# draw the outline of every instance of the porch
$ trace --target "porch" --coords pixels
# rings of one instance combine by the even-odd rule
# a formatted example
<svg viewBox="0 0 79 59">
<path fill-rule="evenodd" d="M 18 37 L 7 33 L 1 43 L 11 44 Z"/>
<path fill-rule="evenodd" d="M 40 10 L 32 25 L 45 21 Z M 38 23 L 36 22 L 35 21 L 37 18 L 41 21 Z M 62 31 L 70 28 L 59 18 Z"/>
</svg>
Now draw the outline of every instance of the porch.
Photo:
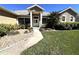
<svg viewBox="0 0 79 59">
<path fill-rule="evenodd" d="M 33 5 L 33 6 L 27 8 L 28 11 L 28 14 L 27 15 L 21 15 L 18 17 L 19 25 L 22 22 L 22 24 L 27 25 L 28 24 L 30 25 L 30 27 L 39 27 L 40 28 L 42 26 L 42 19 L 43 19 L 43 15 L 42 15 L 44 10 L 42 7 L 40 7 L 39 5 Z M 23 19 L 23 22 L 22 22 Z M 21 18 L 22 17 L 22 18 Z M 20 20 L 21 20 L 21 21 Z"/>
<path fill-rule="evenodd" d="M 42 13 L 38 12 L 29 12 L 29 16 L 21 16 L 17 18 L 18 20 L 18 24 L 23 25 L 29 25 L 31 27 L 41 27 L 42 25 L 42 21 L 43 17 L 42 19 Z"/>
</svg>

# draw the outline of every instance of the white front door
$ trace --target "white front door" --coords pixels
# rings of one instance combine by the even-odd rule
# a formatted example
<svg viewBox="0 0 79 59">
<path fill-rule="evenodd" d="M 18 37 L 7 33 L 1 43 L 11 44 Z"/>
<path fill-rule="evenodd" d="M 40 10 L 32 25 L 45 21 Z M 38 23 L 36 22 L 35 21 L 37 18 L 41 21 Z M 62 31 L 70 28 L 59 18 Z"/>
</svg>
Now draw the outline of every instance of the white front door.
<svg viewBox="0 0 79 59">
<path fill-rule="evenodd" d="M 39 19 L 33 19 L 33 26 L 35 27 L 39 27 Z"/>
<path fill-rule="evenodd" d="M 33 16 L 33 27 L 39 27 L 39 16 Z"/>
</svg>

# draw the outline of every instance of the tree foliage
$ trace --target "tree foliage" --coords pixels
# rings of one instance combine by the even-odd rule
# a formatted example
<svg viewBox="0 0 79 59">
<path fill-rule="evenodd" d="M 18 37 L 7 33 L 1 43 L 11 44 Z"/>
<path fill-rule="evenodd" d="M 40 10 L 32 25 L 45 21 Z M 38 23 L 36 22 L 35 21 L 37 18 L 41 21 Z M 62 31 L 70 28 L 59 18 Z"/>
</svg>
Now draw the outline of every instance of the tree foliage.
<svg viewBox="0 0 79 59">
<path fill-rule="evenodd" d="M 46 26 L 48 28 L 54 28 L 59 22 L 59 12 L 51 12 L 48 16 L 48 18 Z"/>
</svg>

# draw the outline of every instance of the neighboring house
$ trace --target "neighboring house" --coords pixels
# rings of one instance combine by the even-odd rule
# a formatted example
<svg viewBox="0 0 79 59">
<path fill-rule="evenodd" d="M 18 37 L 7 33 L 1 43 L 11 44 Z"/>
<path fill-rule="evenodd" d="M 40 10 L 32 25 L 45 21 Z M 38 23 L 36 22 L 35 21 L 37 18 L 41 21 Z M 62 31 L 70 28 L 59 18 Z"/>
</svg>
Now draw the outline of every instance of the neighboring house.
<svg viewBox="0 0 79 59">
<path fill-rule="evenodd" d="M 47 16 L 51 13 L 49 12 L 44 12 L 44 9 L 38 5 L 34 5 L 29 7 L 28 6 L 27 10 L 17 10 L 13 12 L 8 11 L 2 8 L 0 8 L 0 24 L 13 24 L 11 25 L 18 24 L 24 24 L 25 25 L 30 24 L 30 27 L 40 27 L 46 23 L 48 18 Z M 60 16 L 60 22 L 72 22 L 79 21 L 76 19 L 79 19 L 77 12 L 75 12 L 72 8 L 68 8 L 58 13 L 60 14 L 59 18 Z"/>
<path fill-rule="evenodd" d="M 60 12 L 59 11 L 60 17 L 60 22 L 76 22 L 77 21 L 77 17 L 78 13 L 75 11 L 70 7 L 66 9 Z"/>
</svg>

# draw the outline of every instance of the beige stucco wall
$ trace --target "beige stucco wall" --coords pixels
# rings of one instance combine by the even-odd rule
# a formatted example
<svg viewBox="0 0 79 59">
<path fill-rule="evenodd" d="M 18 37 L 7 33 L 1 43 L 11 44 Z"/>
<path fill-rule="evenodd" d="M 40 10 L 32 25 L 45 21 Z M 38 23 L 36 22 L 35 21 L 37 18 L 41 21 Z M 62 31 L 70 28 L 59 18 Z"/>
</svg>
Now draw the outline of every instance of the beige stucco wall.
<svg viewBox="0 0 79 59">
<path fill-rule="evenodd" d="M 18 23 L 17 19 L 15 18 L 4 16 L 0 15 L 0 24 L 12 24 L 13 25 Z"/>
<path fill-rule="evenodd" d="M 75 14 L 70 14 L 69 12 L 65 12 L 61 14 L 60 17 L 60 22 L 75 22 L 75 18 L 76 19 L 74 15 Z M 65 16 L 65 21 L 62 21 L 62 16 Z M 71 21 L 71 17 L 73 16 L 73 21 Z"/>
</svg>

